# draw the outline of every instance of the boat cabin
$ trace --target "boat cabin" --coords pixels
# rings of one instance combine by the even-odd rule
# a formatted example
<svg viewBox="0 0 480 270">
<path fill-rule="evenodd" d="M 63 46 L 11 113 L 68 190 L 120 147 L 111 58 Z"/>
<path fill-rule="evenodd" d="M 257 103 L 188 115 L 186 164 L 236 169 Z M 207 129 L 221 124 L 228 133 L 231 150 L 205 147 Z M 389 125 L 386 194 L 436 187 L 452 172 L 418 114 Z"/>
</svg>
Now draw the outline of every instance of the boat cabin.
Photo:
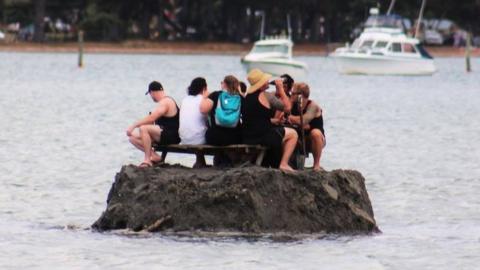
<svg viewBox="0 0 480 270">
<path fill-rule="evenodd" d="M 419 42 L 417 39 L 407 37 L 400 29 L 384 28 L 373 28 L 369 29 L 365 29 L 361 36 L 354 41 L 352 45 L 348 48 L 350 52 L 354 53 L 376 55 L 393 55 L 407 57 L 415 57 L 432 58 Z"/>
<path fill-rule="evenodd" d="M 253 47 L 249 54 L 263 57 L 287 58 L 292 58 L 292 50 L 293 44 L 291 40 L 286 38 L 272 38 L 266 37 L 268 38 L 255 42 Z"/>
</svg>

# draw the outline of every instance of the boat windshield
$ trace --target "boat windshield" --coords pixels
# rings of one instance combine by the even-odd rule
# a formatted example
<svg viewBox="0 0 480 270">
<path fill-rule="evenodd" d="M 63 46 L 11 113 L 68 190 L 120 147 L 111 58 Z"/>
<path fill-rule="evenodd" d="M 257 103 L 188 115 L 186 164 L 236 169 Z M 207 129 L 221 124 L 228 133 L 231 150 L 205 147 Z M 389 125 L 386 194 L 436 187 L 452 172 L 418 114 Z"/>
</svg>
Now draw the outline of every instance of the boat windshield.
<svg viewBox="0 0 480 270">
<path fill-rule="evenodd" d="M 401 53 L 402 52 L 402 48 L 401 43 L 395 42 L 391 44 L 389 48 L 389 51 L 397 53 Z"/>
<path fill-rule="evenodd" d="M 284 54 L 288 54 L 288 46 L 284 45 L 255 45 L 252 51 L 252 52 L 257 53 L 269 53 L 276 52 Z"/>
<path fill-rule="evenodd" d="M 363 48 L 367 48 L 365 49 L 371 48 L 374 42 L 374 40 L 367 40 L 363 41 L 363 42 L 360 47 Z"/>
<path fill-rule="evenodd" d="M 374 47 L 378 49 L 384 48 L 387 47 L 388 43 L 388 41 L 377 41 L 377 42 Z"/>
</svg>

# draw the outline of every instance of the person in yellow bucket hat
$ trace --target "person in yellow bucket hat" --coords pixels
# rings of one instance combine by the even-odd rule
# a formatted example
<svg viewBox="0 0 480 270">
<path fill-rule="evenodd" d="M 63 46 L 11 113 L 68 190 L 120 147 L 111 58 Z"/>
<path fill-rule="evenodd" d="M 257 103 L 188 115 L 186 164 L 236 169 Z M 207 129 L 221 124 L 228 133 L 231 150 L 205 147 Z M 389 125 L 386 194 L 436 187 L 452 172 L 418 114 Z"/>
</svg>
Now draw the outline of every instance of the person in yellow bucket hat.
<svg viewBox="0 0 480 270">
<path fill-rule="evenodd" d="M 242 105 L 242 134 L 243 142 L 247 144 L 259 144 L 268 147 L 267 155 L 263 165 L 273 167 L 277 167 L 284 171 L 295 171 L 289 166 L 288 162 L 295 148 L 297 142 L 298 136 L 294 129 L 280 126 L 276 126 L 272 124 L 271 120 L 274 116 L 276 110 L 283 111 L 289 113 L 291 109 L 291 103 L 283 88 L 283 81 L 279 79 L 274 80 L 276 93 L 265 92 L 269 87 L 269 81 L 272 76 L 258 69 L 253 69 L 248 74 L 247 79 L 250 85 L 247 90 Z"/>
</svg>

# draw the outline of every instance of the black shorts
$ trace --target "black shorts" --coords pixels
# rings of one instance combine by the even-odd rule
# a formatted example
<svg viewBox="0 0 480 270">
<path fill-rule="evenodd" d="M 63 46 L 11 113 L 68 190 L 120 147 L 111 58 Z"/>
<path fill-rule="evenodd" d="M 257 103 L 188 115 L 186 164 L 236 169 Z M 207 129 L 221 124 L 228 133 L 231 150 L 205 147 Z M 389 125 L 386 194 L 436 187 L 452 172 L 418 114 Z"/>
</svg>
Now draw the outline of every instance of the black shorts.
<svg viewBox="0 0 480 270">
<path fill-rule="evenodd" d="M 268 148 L 265 158 L 264 158 L 262 166 L 269 167 L 273 167 L 278 168 L 281 159 L 282 153 L 282 147 L 283 139 L 285 135 L 285 128 L 281 126 L 275 126 L 267 131 L 263 136 L 252 138 L 244 138 L 244 143 L 249 144 L 254 144 L 252 145 L 258 144 L 262 145 Z"/>
<path fill-rule="evenodd" d="M 154 148 L 156 148 L 155 146 L 167 145 L 172 144 L 177 144 L 181 142 L 178 132 L 179 131 L 175 131 L 163 130 L 160 135 L 160 141 L 154 143 Z"/>
<path fill-rule="evenodd" d="M 206 143 L 210 145 L 221 146 L 223 146 L 235 144 L 239 144 L 242 142 L 241 135 L 241 129 L 237 128 L 225 128 L 212 127 L 208 128 L 205 135 Z"/>
</svg>

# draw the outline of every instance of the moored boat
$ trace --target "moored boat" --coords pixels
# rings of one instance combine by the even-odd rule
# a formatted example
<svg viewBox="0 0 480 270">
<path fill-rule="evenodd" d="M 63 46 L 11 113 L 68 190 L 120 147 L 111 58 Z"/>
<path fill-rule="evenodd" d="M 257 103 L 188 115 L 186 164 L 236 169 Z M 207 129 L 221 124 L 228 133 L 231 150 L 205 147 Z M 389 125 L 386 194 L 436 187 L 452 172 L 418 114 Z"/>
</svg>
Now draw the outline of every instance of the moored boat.
<svg viewBox="0 0 480 270">
<path fill-rule="evenodd" d="M 249 53 L 241 59 L 241 62 L 247 72 L 255 68 L 261 69 L 263 71 L 271 74 L 275 76 L 279 76 L 286 73 L 293 77 L 296 80 L 306 80 L 307 66 L 304 62 L 297 61 L 292 58 L 292 53 L 293 43 L 290 38 L 282 37 L 270 37 L 268 38 L 257 41 Z"/>
<path fill-rule="evenodd" d="M 378 9 L 371 9 L 372 16 L 367 20 L 366 27 L 359 37 L 354 41 L 352 45 L 339 48 L 331 55 L 335 60 L 337 69 L 340 73 L 349 74 L 388 75 L 432 75 L 436 70 L 434 60 L 424 48 L 418 39 L 413 37 L 408 37 L 405 33 L 403 19 L 396 15 L 386 15 L 378 16 Z M 390 12 L 392 5 L 391 6 L 388 13 Z"/>
<path fill-rule="evenodd" d="M 367 28 L 352 45 L 337 49 L 331 56 L 334 57 L 339 73 L 350 74 L 393 75 L 432 75 L 436 70 L 433 58 L 427 52 L 420 43 L 418 39 L 407 37 L 401 29 L 393 28 Z"/>
</svg>

